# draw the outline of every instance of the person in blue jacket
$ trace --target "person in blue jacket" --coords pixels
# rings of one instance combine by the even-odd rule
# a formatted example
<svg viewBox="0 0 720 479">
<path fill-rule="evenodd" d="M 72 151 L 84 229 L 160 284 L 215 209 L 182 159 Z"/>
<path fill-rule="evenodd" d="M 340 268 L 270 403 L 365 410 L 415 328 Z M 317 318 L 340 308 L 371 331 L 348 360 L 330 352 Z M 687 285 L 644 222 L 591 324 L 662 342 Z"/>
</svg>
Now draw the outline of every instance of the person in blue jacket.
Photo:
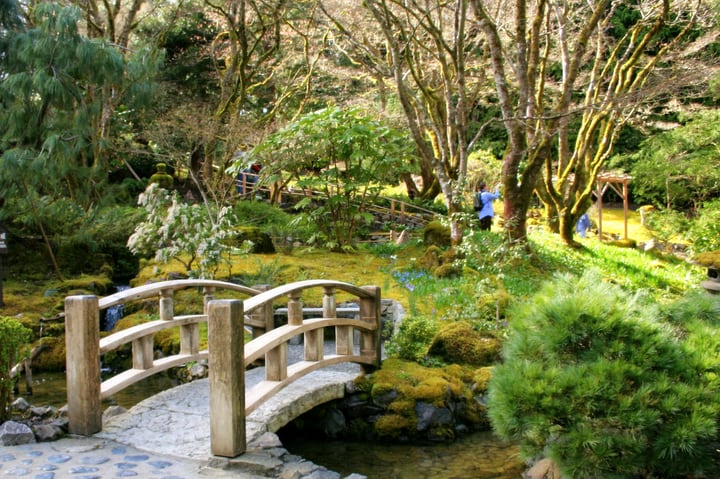
<svg viewBox="0 0 720 479">
<path fill-rule="evenodd" d="M 591 227 L 591 223 L 588 214 L 584 213 L 579 219 L 576 226 L 576 231 L 581 238 L 586 238 L 587 232 Z"/>
<path fill-rule="evenodd" d="M 486 184 L 482 181 L 479 185 L 479 191 L 476 192 L 476 203 L 479 204 L 478 218 L 480 223 L 480 230 L 490 230 L 493 222 L 494 214 L 493 201 L 499 198 L 500 194 L 498 189 L 496 188 L 495 192 L 490 192 L 486 190 Z"/>
</svg>

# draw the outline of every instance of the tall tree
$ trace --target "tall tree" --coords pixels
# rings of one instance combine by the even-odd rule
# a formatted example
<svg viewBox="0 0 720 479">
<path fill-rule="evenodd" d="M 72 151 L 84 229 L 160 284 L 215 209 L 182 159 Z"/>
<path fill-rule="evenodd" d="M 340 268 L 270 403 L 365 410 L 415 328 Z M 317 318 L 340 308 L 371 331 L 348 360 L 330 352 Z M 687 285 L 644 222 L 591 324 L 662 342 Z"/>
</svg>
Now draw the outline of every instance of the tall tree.
<svg viewBox="0 0 720 479">
<path fill-rule="evenodd" d="M 234 191 L 234 185 L 227 182 L 225 172 L 240 151 L 246 151 L 260 140 L 262 127 L 283 114 L 280 106 L 286 104 L 288 98 L 299 92 L 301 96 L 309 94 L 308 82 L 313 66 L 312 54 L 307 37 L 313 28 L 313 0 L 296 2 L 285 0 L 204 0 L 209 14 L 218 20 L 218 32 L 210 45 L 218 84 L 216 101 L 199 150 L 195 152 L 193 168 L 200 167 L 205 187 L 221 196 Z M 291 66 L 284 62 L 294 57 L 296 48 L 300 50 L 302 57 Z M 292 44 L 296 39 L 300 46 Z"/>
<path fill-rule="evenodd" d="M 55 234 L 74 234 L 83 217 L 110 197 L 106 189 L 110 158 L 106 151 L 108 132 L 104 127 L 112 125 L 102 118 L 106 111 L 102 106 L 106 97 L 98 92 L 111 90 L 131 109 L 148 101 L 140 93 L 147 90 L 147 74 L 152 64 L 146 56 L 126 60 L 116 48 L 101 40 L 92 40 L 80 34 L 77 27 L 81 12 L 76 7 L 61 7 L 55 4 L 41 4 L 34 9 L 33 28 L 12 34 L 6 54 L 0 86 L 0 187 L 4 193 L 3 215 L 11 215 L 16 224 L 41 233 L 55 266 L 51 237 Z"/>
<path fill-rule="evenodd" d="M 665 54 L 677 46 L 694 24 L 701 6 L 680 2 L 671 5 L 669 0 L 635 2 L 631 4 L 606 0 L 589 3 L 517 0 L 511 11 L 499 10 L 495 2 L 471 0 L 477 21 L 485 34 L 493 60 L 493 72 L 509 141 L 504 160 L 503 174 L 506 227 L 513 241 L 525 239 L 527 211 L 536 187 L 565 243 L 572 244 L 573 226 L 590 204 L 597 174 L 610 153 L 617 134 L 627 115 L 642 102 L 648 80 Z"/>
<path fill-rule="evenodd" d="M 460 242 L 462 235 L 462 223 L 458 215 L 463 209 L 464 197 L 468 187 L 467 174 L 468 157 L 482 130 L 473 121 L 474 112 L 487 90 L 488 80 L 485 74 L 483 40 L 468 21 L 469 4 L 467 0 L 436 2 L 389 0 L 365 0 L 361 5 L 369 13 L 372 23 L 357 17 L 358 9 L 341 10 L 324 5 L 324 12 L 332 19 L 352 58 L 368 67 L 378 80 L 392 82 L 420 157 L 424 191 L 422 195 L 432 197 L 439 191 L 443 193 L 451 221 L 451 238 L 454 243 Z M 367 25 L 375 26 L 376 32 L 368 31 Z"/>
</svg>

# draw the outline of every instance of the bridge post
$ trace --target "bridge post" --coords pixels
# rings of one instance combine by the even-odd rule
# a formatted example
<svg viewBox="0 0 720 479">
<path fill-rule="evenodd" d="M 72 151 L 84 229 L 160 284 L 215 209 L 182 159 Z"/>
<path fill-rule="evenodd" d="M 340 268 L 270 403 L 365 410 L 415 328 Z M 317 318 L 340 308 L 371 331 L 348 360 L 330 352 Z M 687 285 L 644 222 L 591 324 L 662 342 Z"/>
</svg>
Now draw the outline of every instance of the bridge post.
<svg viewBox="0 0 720 479">
<path fill-rule="evenodd" d="M 216 287 L 207 287 L 207 286 L 203 288 L 204 297 L 203 295 L 203 313 L 208 315 L 208 308 L 209 302 L 215 299 L 214 295 L 216 290 Z"/>
<path fill-rule="evenodd" d="M 302 303 L 300 302 L 301 292 L 295 291 L 288 294 L 288 302 L 287 306 L 288 314 L 288 325 L 301 325 L 303 322 L 303 318 Z"/>
<path fill-rule="evenodd" d="M 373 357 L 376 367 L 380 367 L 381 361 L 381 289 L 377 286 L 363 286 L 362 288 L 370 293 L 373 297 L 360 299 L 360 319 L 367 322 L 374 323 L 376 327 L 371 331 L 362 331 L 360 341 L 360 355 L 367 357 Z"/>
<path fill-rule="evenodd" d="M 88 295 L 66 297 L 65 301 L 65 324 L 67 392 L 68 408 L 68 433 L 88 436 L 100 431 L 102 426 L 100 359 L 99 336 L 99 301 L 96 296 Z"/>
<path fill-rule="evenodd" d="M 239 300 L 213 300 L 208 303 L 208 329 L 210 408 L 211 454 L 231 458 L 245 453 L 246 447 L 244 364 L 244 309 L 243 302 Z"/>
<path fill-rule="evenodd" d="M 161 290 L 159 302 L 159 319 L 164 320 L 172 320 L 174 317 L 174 309 L 173 290 L 171 289 Z"/>
<path fill-rule="evenodd" d="M 351 355 L 353 352 L 353 348 L 352 327 L 348 326 L 336 326 L 335 331 L 336 355 Z M 329 287 L 324 288 L 325 294 L 323 298 L 323 317 L 330 318 L 337 318 L 337 312 L 335 292 L 335 288 Z"/>
<path fill-rule="evenodd" d="M 273 329 L 274 329 L 274 317 L 272 303 L 268 303 L 250 313 L 250 316 L 259 323 L 264 323 L 265 325 L 263 332 L 259 328 L 253 327 L 252 334 L 253 339 Z M 267 291 L 271 289 L 270 285 L 266 284 L 261 284 L 259 285 L 253 285 L 252 288 L 262 292 L 263 291 Z"/>
<path fill-rule="evenodd" d="M 324 357 L 324 328 L 320 328 L 304 333 L 304 359 L 307 361 L 321 361 Z M 335 287 L 323 287 L 324 292 L 323 301 L 323 307 L 322 318 L 336 318 L 337 314 L 336 312 Z"/>
</svg>

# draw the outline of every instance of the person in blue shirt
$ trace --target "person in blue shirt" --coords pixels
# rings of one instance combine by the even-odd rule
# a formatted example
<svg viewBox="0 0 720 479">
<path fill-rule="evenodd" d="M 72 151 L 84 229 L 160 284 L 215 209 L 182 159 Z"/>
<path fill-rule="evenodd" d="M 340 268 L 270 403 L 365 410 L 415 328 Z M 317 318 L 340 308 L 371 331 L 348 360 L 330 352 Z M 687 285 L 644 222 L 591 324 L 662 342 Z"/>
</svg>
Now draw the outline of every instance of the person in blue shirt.
<svg viewBox="0 0 720 479">
<path fill-rule="evenodd" d="M 476 194 L 479 201 L 480 209 L 478 212 L 478 217 L 480 224 L 480 230 L 490 230 L 492 225 L 494 214 L 493 201 L 500 197 L 499 190 L 496 188 L 495 192 L 491 193 L 486 190 L 486 184 L 482 181 L 479 185 L 479 190 Z"/>
<path fill-rule="evenodd" d="M 584 213 L 579 219 L 576 227 L 576 231 L 581 238 L 586 238 L 587 232 L 591 227 L 591 223 L 588 214 Z"/>
</svg>

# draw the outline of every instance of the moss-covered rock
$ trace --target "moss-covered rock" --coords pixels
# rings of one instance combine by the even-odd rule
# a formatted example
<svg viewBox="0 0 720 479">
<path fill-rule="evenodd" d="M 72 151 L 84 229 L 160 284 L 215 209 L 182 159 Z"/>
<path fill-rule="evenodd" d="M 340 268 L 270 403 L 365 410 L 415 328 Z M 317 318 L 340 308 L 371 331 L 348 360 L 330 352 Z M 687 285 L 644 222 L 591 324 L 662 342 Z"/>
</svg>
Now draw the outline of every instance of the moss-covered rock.
<svg viewBox="0 0 720 479">
<path fill-rule="evenodd" d="M 720 269 L 720 251 L 713 251 L 701 253 L 695 256 L 694 261 L 699 265 L 709 268 Z"/>
<path fill-rule="evenodd" d="M 438 278 L 454 278 L 461 277 L 463 272 L 462 266 L 459 266 L 452 263 L 445 263 L 440 265 L 432 270 L 434 276 Z"/>
<path fill-rule="evenodd" d="M 483 402 L 480 398 L 485 395 L 491 368 L 476 369 L 465 365 L 455 364 L 439 368 L 427 368 L 413 362 L 392 358 L 385 361 L 381 369 L 355 381 L 352 399 L 344 399 L 346 409 L 350 403 L 355 410 L 346 410 L 345 415 L 355 421 L 363 411 L 367 413 L 366 421 L 372 426 L 372 437 L 378 439 L 421 440 L 442 441 L 455 439 L 456 430 L 473 430 L 488 429 L 489 424 Z M 352 431 L 362 431 L 364 439 L 368 439 L 368 430 L 357 425 L 346 431 L 347 437 L 359 439 Z M 370 398 L 367 397 L 367 391 L 371 391 Z"/>
<path fill-rule="evenodd" d="M 418 259 L 418 265 L 426 270 L 431 271 L 440 265 L 440 257 L 442 253 L 441 248 L 436 245 L 431 245 L 426 248 Z"/>
<path fill-rule="evenodd" d="M 408 417 L 397 414 L 387 414 L 379 417 L 375 424 L 375 431 L 380 438 L 388 439 L 389 438 L 398 438 L 409 435 L 414 436 L 413 432 L 417 426 L 417 417 Z"/>
<path fill-rule="evenodd" d="M 423 238 L 425 245 L 429 246 L 434 245 L 442 248 L 449 247 L 451 243 L 450 229 L 438 221 L 432 221 L 426 225 L 423 231 Z"/>
<path fill-rule="evenodd" d="M 497 338 L 488 334 L 483 334 L 475 331 L 469 322 L 460 321 L 448 324 L 439 330 L 428 351 L 428 355 L 440 358 L 444 362 L 466 364 L 478 366 L 491 365 L 500 358 L 501 341 Z"/>
<path fill-rule="evenodd" d="M 32 361 L 32 366 L 34 371 L 49 371 L 51 372 L 64 371 L 66 367 L 65 338 L 64 337 L 46 337 L 41 340 L 42 349 Z"/>
</svg>

